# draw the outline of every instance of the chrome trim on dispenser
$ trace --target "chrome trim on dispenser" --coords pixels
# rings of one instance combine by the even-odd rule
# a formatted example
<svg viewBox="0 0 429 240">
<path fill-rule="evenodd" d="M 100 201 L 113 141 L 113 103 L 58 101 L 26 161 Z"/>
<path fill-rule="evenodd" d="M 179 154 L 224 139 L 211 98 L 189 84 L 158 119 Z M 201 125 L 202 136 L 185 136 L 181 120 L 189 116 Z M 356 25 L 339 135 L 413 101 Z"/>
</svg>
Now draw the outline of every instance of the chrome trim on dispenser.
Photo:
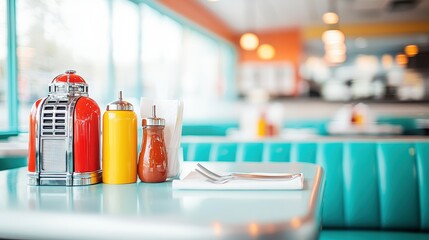
<svg viewBox="0 0 429 240">
<path fill-rule="evenodd" d="M 39 177 L 39 173 L 33 172 L 28 172 L 27 175 L 28 176 L 27 180 L 27 184 L 33 186 L 41 185 L 40 184 Z"/>
<path fill-rule="evenodd" d="M 49 185 L 68 186 L 72 186 L 72 176 L 68 176 L 63 173 L 52 173 L 48 174 L 41 174 L 40 181 L 40 185 Z"/>
<path fill-rule="evenodd" d="M 28 185 L 39 185 L 62 186 L 79 186 L 96 184 L 102 181 L 102 170 L 97 170 L 97 171 L 81 173 L 75 173 L 66 176 L 62 173 L 57 173 L 43 174 L 37 182 L 37 178 L 38 178 L 37 174 L 33 173 L 28 173 Z"/>
<path fill-rule="evenodd" d="M 41 128 L 41 118 L 42 110 L 41 110 L 47 98 L 47 97 L 41 100 L 37 109 L 36 113 L 36 117 L 35 144 L 36 155 L 35 162 L 35 171 L 34 173 L 30 172 L 28 174 L 28 184 L 31 185 L 39 185 L 40 183 L 40 148 Z"/>
<path fill-rule="evenodd" d="M 74 173 L 73 176 L 73 185 L 89 185 L 99 183 L 102 181 L 102 170 L 98 170 L 98 171 L 82 173 Z"/>
<path fill-rule="evenodd" d="M 74 149 L 73 151 L 74 144 L 73 140 L 74 130 L 74 113 L 76 104 L 80 97 L 75 97 L 71 98 L 69 103 L 68 106 L 68 124 L 67 129 L 68 133 L 67 146 L 67 174 L 69 175 L 73 175 L 74 169 Z"/>
<path fill-rule="evenodd" d="M 52 94 L 67 96 L 73 97 L 76 96 L 88 96 L 88 85 L 83 83 L 68 83 L 64 82 L 62 83 L 54 83 L 50 84 L 48 88 L 49 90 L 49 95 L 54 95 Z"/>
</svg>

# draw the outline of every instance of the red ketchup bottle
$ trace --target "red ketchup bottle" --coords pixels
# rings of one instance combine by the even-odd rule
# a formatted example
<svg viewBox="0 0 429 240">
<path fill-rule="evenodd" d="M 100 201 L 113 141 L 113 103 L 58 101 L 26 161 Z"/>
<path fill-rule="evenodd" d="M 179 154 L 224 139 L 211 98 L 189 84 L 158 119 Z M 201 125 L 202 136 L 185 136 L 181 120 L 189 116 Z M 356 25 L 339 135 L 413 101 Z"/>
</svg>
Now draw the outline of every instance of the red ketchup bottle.
<svg viewBox="0 0 429 240">
<path fill-rule="evenodd" d="M 168 160 L 166 148 L 164 139 L 164 135 L 165 119 L 156 117 L 156 107 L 157 106 L 153 105 L 152 113 L 152 117 L 142 119 L 143 136 L 141 150 L 139 155 L 138 170 L 138 175 L 141 181 L 151 183 L 162 182 L 166 181 L 168 169 Z"/>
</svg>

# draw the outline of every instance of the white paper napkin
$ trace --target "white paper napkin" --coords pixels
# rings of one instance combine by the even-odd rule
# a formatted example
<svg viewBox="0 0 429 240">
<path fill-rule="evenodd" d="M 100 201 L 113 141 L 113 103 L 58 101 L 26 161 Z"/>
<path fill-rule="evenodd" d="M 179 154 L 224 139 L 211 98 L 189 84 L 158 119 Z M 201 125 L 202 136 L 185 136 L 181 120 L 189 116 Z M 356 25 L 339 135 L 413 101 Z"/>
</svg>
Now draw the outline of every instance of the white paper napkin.
<svg viewBox="0 0 429 240">
<path fill-rule="evenodd" d="M 172 184 L 173 189 L 180 190 L 243 190 L 296 190 L 303 189 L 304 183 L 304 177 L 302 173 L 299 177 L 289 180 L 241 180 L 232 180 L 226 183 L 222 184 L 215 184 L 208 181 L 201 175 L 195 171 L 191 171 L 190 173 L 180 180 L 174 180 Z"/>
</svg>

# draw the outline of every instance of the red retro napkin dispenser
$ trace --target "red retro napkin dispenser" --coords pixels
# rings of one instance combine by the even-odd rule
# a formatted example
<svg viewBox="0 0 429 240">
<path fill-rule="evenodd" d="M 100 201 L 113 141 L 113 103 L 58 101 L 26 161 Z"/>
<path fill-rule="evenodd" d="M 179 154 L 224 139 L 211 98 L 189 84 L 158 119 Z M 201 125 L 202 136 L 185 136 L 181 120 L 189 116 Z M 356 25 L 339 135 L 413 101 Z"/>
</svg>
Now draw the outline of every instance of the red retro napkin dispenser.
<svg viewBox="0 0 429 240">
<path fill-rule="evenodd" d="M 94 184 L 101 182 L 100 153 L 100 109 L 96 102 L 88 97 L 88 86 L 83 78 L 78 75 L 71 69 L 56 77 L 49 83 L 49 93 L 47 97 L 37 100 L 32 107 L 30 115 L 29 140 L 28 165 L 28 185 L 60 185 L 69 186 Z"/>
</svg>

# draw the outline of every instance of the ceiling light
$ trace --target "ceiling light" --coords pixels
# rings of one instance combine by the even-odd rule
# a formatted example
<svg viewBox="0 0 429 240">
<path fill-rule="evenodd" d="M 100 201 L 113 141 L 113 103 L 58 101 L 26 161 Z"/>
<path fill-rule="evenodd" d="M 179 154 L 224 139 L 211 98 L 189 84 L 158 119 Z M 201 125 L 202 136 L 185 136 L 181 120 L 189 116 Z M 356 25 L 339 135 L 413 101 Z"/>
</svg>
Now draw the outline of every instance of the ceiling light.
<svg viewBox="0 0 429 240">
<path fill-rule="evenodd" d="M 392 56 L 388 54 L 384 54 L 381 59 L 382 65 L 386 70 L 387 68 L 387 70 L 392 68 L 393 64 L 393 58 Z"/>
<path fill-rule="evenodd" d="M 322 35 L 322 39 L 325 44 L 339 42 L 344 42 L 345 38 L 344 34 L 339 30 L 326 30 Z"/>
<path fill-rule="evenodd" d="M 405 48 L 405 54 L 410 57 L 413 57 L 418 54 L 419 49 L 418 48 L 416 45 L 407 45 Z"/>
<path fill-rule="evenodd" d="M 338 43 L 326 44 L 325 43 L 324 48 L 326 52 L 332 51 L 335 50 L 342 50 L 344 53 L 346 50 L 346 45 L 342 42 L 336 42 Z"/>
<path fill-rule="evenodd" d="M 240 38 L 240 45 L 244 50 L 248 50 L 249 51 L 254 50 L 258 47 L 259 43 L 259 39 L 258 38 L 255 34 L 251 33 L 244 33 Z"/>
<path fill-rule="evenodd" d="M 325 12 L 327 13 L 323 14 L 323 20 L 325 24 L 334 24 L 338 23 L 339 19 L 338 15 L 334 12 Z"/>
<path fill-rule="evenodd" d="M 408 63 L 408 59 L 406 55 L 404 54 L 398 54 L 397 56 L 396 54 L 396 59 L 395 59 L 397 64 L 400 65 L 406 65 Z"/>
<path fill-rule="evenodd" d="M 266 60 L 272 59 L 275 55 L 275 50 L 273 46 L 269 44 L 263 44 L 258 48 L 257 53 L 259 57 L 260 58 Z"/>
<path fill-rule="evenodd" d="M 335 49 L 325 50 L 326 55 L 344 55 L 346 54 L 346 50 L 344 49 L 336 48 L 338 49 L 333 48 Z"/>
<path fill-rule="evenodd" d="M 327 62 L 331 64 L 337 64 L 342 63 L 346 60 L 346 56 L 345 54 L 337 55 L 330 55 L 326 54 L 324 57 Z"/>
</svg>

